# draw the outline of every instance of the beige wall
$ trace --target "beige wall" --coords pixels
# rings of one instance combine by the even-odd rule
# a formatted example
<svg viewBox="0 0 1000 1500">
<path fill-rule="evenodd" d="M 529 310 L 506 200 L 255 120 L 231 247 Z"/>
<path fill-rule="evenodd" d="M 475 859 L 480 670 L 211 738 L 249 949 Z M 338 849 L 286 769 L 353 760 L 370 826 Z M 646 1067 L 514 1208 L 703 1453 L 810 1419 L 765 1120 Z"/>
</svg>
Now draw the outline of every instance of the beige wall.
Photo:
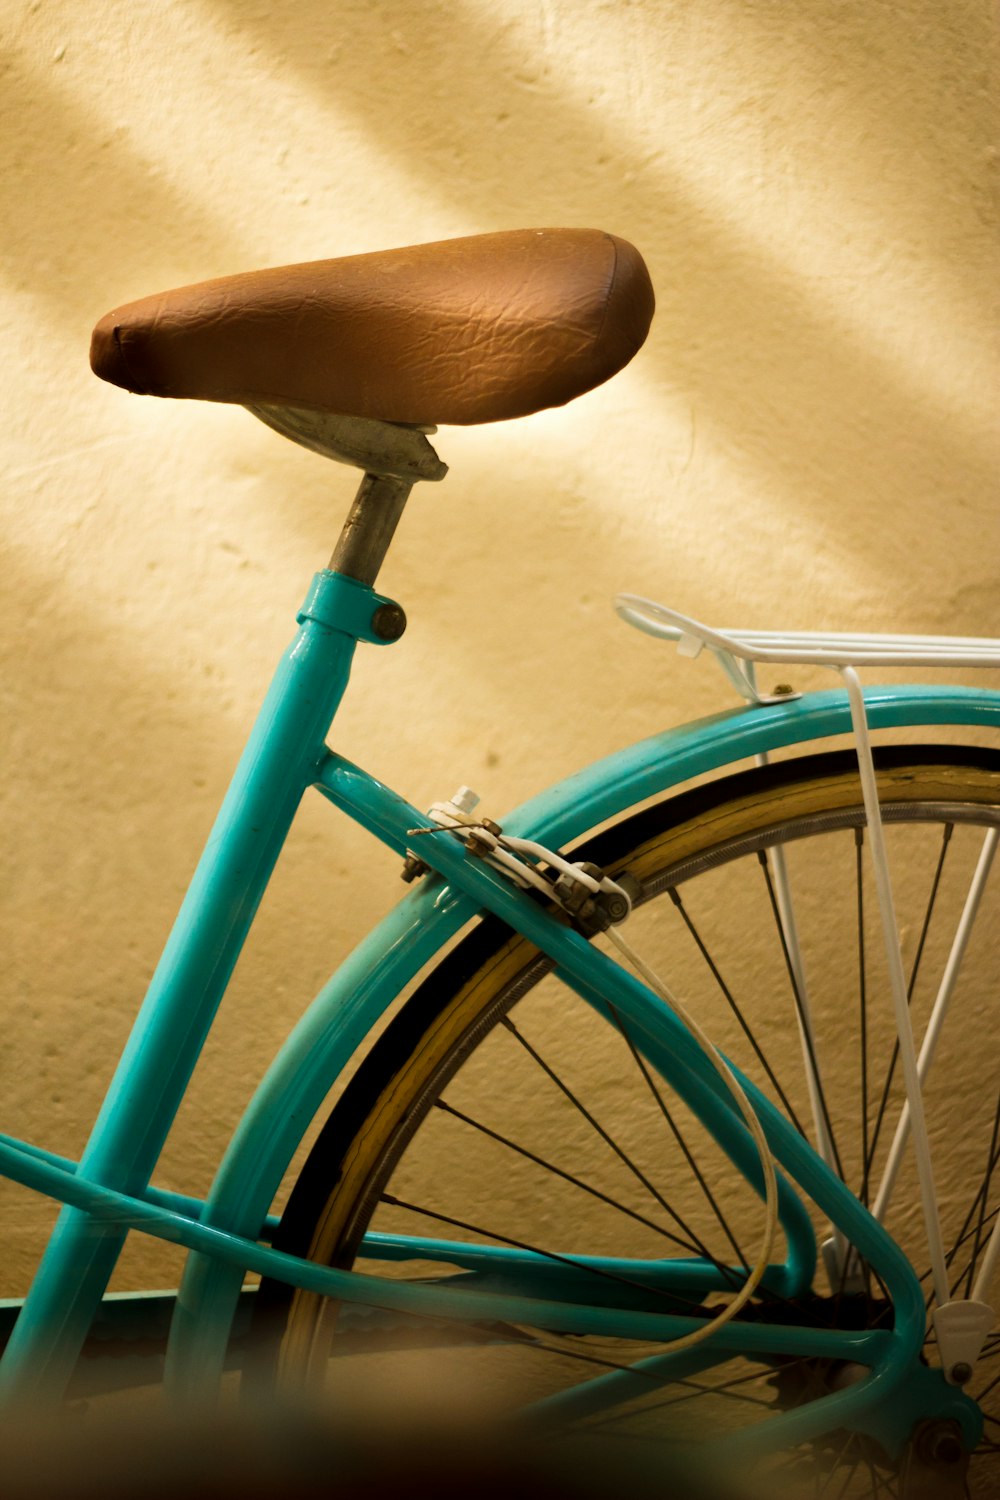
<svg viewBox="0 0 1000 1500">
<path fill-rule="evenodd" d="M 626 373 L 570 408 L 497 429 L 441 431 L 438 448 L 453 470 L 442 489 L 417 494 L 382 580 L 411 616 L 406 639 L 390 652 L 362 651 L 337 744 L 423 805 L 468 781 L 496 812 L 599 753 L 728 701 L 710 667 L 684 665 L 614 621 L 609 598 L 628 587 L 721 623 L 1000 632 L 996 561 L 997 362 L 996 39 L 988 0 L 336 0 L 178 0 L 1 1 L 4 77 L 2 346 L 6 650 L 4 716 L 4 1126 L 76 1154 L 308 577 L 325 559 L 353 485 L 349 473 L 290 447 L 238 410 L 142 400 L 98 384 L 86 367 L 89 327 L 111 305 L 167 286 L 264 265 L 524 225 L 597 225 L 631 238 L 646 254 L 660 303 L 649 344 Z M 394 861 L 350 832 L 331 845 L 323 810 L 309 805 L 272 894 L 161 1181 L 199 1191 L 263 1063 L 334 961 L 399 894 Z M 18 1255 L 4 1292 L 23 1284 L 47 1210 L 21 1192 L 9 1197 L 3 1235 Z"/>
</svg>

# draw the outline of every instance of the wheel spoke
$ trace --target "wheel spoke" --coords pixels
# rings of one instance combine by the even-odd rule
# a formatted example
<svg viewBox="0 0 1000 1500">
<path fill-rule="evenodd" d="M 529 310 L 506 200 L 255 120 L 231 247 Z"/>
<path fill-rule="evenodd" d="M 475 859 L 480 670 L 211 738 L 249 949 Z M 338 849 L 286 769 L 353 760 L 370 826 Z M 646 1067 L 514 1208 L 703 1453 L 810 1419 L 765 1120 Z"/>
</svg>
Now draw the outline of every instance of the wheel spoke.
<svg viewBox="0 0 1000 1500">
<path fill-rule="evenodd" d="M 671 1211 L 660 1193 L 624 1149 L 598 1121 L 556 1071 L 517 1028 L 509 1016 L 503 1016 L 502 1024 L 546 1075 L 564 1095 L 595 1132 L 610 1148 L 627 1169 L 661 1208 L 669 1215 Z"/>
<path fill-rule="evenodd" d="M 627 1374 L 635 1378 L 649 1380 L 651 1387 L 662 1385 L 662 1381 L 656 1376 L 639 1368 L 583 1351 L 578 1348 L 554 1343 L 548 1343 L 536 1336 L 527 1336 L 516 1341 L 518 1348 L 523 1347 L 551 1356 L 568 1359 L 613 1373 Z"/>
<path fill-rule="evenodd" d="M 707 1395 L 718 1396 L 767 1409 L 773 1409 L 774 1401 L 733 1390 L 730 1385 L 719 1387 L 703 1383 L 683 1379 L 674 1381 L 673 1384 L 683 1388 L 683 1394 L 665 1400 L 645 1403 L 643 1409 L 644 1415 L 651 1410 L 663 1411 L 678 1406 Z M 761 1379 L 760 1373 L 750 1378 Z"/>
<path fill-rule="evenodd" d="M 984 1224 L 984 1218 L 996 1156 L 998 1133 L 1000 1129 L 1000 1092 L 998 1092 L 997 1103 L 994 1116 L 986 1171 L 983 1179 L 973 1249 L 968 1269 L 965 1296 L 971 1298 L 974 1276 L 977 1268 L 982 1241 Z"/>
<path fill-rule="evenodd" d="M 608 1009 L 631 1054 L 635 1064 L 644 1081 L 646 1086 L 682 1153 L 724 1234 L 744 1269 L 749 1271 L 749 1263 L 736 1238 L 689 1146 L 666 1103 L 646 1064 L 617 1011 L 609 1004 Z M 716 1264 L 721 1266 L 698 1241 L 701 1251 Z"/>
<path fill-rule="evenodd" d="M 820 1491 L 821 1495 L 827 1493 L 846 1455 L 855 1442 L 854 1434 L 848 1434 L 834 1461 L 830 1466 L 829 1471 Z M 848 1476 L 848 1483 L 853 1476 L 855 1465 Z M 840 1495 L 844 1494 L 841 1488 Z"/>
<path fill-rule="evenodd" d="M 725 981 L 692 919 L 678 890 L 672 887 L 668 893 L 708 967 L 720 991 L 764 1070 L 791 1122 L 804 1138 L 807 1134 L 745 1016 Z"/>
<path fill-rule="evenodd" d="M 444 1113 L 462 1122 L 524 1158 L 533 1162 L 549 1173 L 571 1184 L 593 1197 L 652 1230 L 673 1244 L 695 1255 L 701 1253 L 695 1243 L 680 1238 L 652 1220 L 578 1177 L 570 1173 L 451 1105 L 442 1098 L 435 1102 L 435 1107 Z"/>
<path fill-rule="evenodd" d="M 953 831 L 953 824 L 946 824 L 943 829 L 942 840 L 929 895 L 924 912 L 920 935 L 907 986 L 907 1004 L 912 1003 L 925 945 L 941 882 L 945 861 Z M 863 1175 L 870 1174 L 883 1122 L 886 1114 L 899 1054 L 899 1044 L 897 1039 L 893 1045 L 888 1067 L 873 1128 L 869 1153 L 865 1160 Z"/>
<path fill-rule="evenodd" d="M 838 1175 L 845 1181 L 845 1175 L 816 1053 L 811 1021 L 807 1013 L 799 982 L 795 972 L 767 858 L 766 850 L 758 851 L 758 862 L 764 877 L 770 906 L 783 957 L 785 969 L 792 993 L 795 1009 L 806 1048 L 812 1075 L 817 1093 L 821 1113 Z"/>
<path fill-rule="evenodd" d="M 1000 1375 L 996 1375 L 985 1387 L 977 1391 L 975 1399 L 980 1402 L 1000 1384 Z"/>
<path fill-rule="evenodd" d="M 983 1183 L 978 1190 L 954 1245 L 946 1258 L 946 1265 L 951 1267 L 962 1246 L 974 1237 L 975 1229 L 970 1227 L 983 1193 Z M 953 1282 L 953 1292 L 957 1293 L 957 1289 L 966 1275 L 969 1265 L 963 1265 Z M 984 1230 L 993 1224 L 1000 1213 L 1000 1209 L 993 1209 L 985 1217 L 983 1226 Z M 919 1276 L 920 1283 L 926 1285 L 932 1277 L 932 1268 L 926 1267 Z M 928 1309 L 933 1299 L 933 1292 L 929 1292 L 925 1300 Z M 1000 1147 L 993 1163 L 994 1170 L 1000 1160 Z"/>
<path fill-rule="evenodd" d="M 408 1201 L 383 1192 L 381 1200 L 386 1205 L 410 1212 L 504 1245 L 530 1253 L 551 1262 L 640 1291 L 645 1295 L 664 1299 L 673 1306 L 680 1304 L 694 1311 L 704 1312 L 706 1318 L 710 1315 L 701 1304 L 679 1292 L 670 1291 L 564 1254 L 545 1249 L 529 1242 Z"/>
</svg>

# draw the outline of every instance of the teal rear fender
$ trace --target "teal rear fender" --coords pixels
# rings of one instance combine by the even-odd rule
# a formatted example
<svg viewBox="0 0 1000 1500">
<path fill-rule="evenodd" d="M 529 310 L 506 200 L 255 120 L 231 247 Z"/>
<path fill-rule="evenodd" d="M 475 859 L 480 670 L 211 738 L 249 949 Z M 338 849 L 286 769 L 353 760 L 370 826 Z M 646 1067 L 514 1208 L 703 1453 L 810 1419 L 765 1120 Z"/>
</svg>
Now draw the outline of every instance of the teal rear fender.
<svg viewBox="0 0 1000 1500">
<path fill-rule="evenodd" d="M 476 912 L 472 899 L 436 878 L 422 881 L 367 937 L 321 990 L 270 1066 L 235 1133 L 206 1202 L 202 1221 L 251 1238 L 258 1233 L 298 1144 L 340 1072 L 396 996 Z M 847 694 L 835 691 L 808 695 L 793 702 L 734 709 L 659 734 L 602 759 L 529 800 L 502 820 L 505 830 L 555 847 L 575 843 L 589 830 L 646 799 L 671 790 L 697 776 L 732 767 L 762 753 L 817 743 L 852 732 Z M 167 1376 L 177 1391 L 203 1390 L 217 1381 L 242 1279 L 238 1270 L 192 1253 L 184 1276 L 171 1336 Z M 920 730 L 919 741 L 932 741 L 937 726 L 964 726 L 1000 730 L 1000 694 L 966 687 L 873 687 L 865 695 L 872 730 Z M 358 768 L 330 753 L 318 784 L 326 797 L 401 853 L 400 812 L 407 804 Z"/>
</svg>

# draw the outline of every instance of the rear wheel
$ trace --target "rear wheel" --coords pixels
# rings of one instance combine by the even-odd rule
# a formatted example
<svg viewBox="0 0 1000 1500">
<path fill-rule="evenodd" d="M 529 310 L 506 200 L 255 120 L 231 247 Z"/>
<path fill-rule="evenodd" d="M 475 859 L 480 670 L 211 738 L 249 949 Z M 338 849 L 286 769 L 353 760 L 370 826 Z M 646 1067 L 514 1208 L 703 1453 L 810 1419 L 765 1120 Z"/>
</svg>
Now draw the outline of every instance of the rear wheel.
<svg viewBox="0 0 1000 1500">
<path fill-rule="evenodd" d="M 276 1244 L 295 1254 L 388 1277 L 463 1278 L 462 1284 L 552 1294 L 558 1278 L 573 1278 L 573 1299 L 714 1316 L 756 1251 L 763 1206 L 692 1113 L 665 1088 L 619 1020 L 599 1017 L 557 980 L 536 948 L 488 918 L 435 969 L 376 1044 L 323 1128 L 288 1203 Z M 887 1198 L 884 1221 L 930 1289 L 915 1173 L 907 1150 L 893 1179 L 890 1162 L 903 1099 L 855 757 L 835 752 L 743 772 L 645 809 L 591 839 L 574 854 L 639 882 L 642 894 L 624 931 L 723 1051 L 747 1073 L 826 1158 L 865 1206 Z M 988 861 L 1000 819 L 1000 756 L 943 747 L 883 751 L 878 777 L 918 1045 L 951 963 L 963 911 L 970 929 L 925 1093 L 953 1296 L 969 1296 L 1000 1202 L 1000 1064 L 996 1010 L 1000 950 L 995 883 L 969 924 L 969 896 Z M 753 1360 L 711 1352 L 666 1385 L 651 1363 L 664 1346 L 510 1326 L 473 1327 L 367 1312 L 266 1283 L 261 1303 L 279 1323 L 278 1375 L 293 1386 L 332 1379 L 394 1381 L 401 1401 L 432 1384 L 449 1398 L 552 1410 L 607 1432 L 705 1439 L 817 1398 L 854 1377 L 820 1358 Z M 923 1493 L 929 1466 L 964 1495 L 965 1463 L 940 1433 L 921 1436 L 921 1453 L 886 1454 L 875 1439 L 839 1432 L 782 1461 L 836 1474 L 830 1493 Z M 892 1306 L 877 1280 L 835 1235 L 810 1291 L 792 1300 L 763 1291 L 738 1317 L 799 1326 L 891 1326 Z M 1000 1492 L 994 1457 L 1000 1426 L 1000 1334 L 991 1333 L 968 1390 L 986 1411 L 986 1428 L 967 1482 L 974 1496 Z M 716 1289 L 655 1286 L 664 1259 L 717 1266 Z M 485 1246 L 510 1251 L 505 1264 L 475 1258 Z M 831 1230 L 811 1205 L 819 1240 Z M 783 902 L 782 868 L 791 892 L 791 917 Z M 425 1240 L 419 1258 L 403 1237 Z"/>
</svg>

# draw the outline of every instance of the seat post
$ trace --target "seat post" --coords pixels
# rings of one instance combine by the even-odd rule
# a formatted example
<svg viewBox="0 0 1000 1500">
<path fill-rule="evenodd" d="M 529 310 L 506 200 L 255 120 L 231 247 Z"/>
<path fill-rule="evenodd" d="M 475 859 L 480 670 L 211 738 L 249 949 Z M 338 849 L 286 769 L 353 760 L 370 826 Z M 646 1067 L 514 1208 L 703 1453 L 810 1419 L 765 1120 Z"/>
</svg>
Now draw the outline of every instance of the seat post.
<svg viewBox="0 0 1000 1500">
<path fill-rule="evenodd" d="M 344 524 L 330 563 L 331 570 L 341 573 L 369 586 L 373 586 L 413 485 L 413 480 L 365 472 Z"/>
<path fill-rule="evenodd" d="M 419 479 L 439 482 L 447 472 L 447 466 L 438 456 L 427 438 L 437 430 L 433 427 L 422 428 L 298 408 L 255 403 L 246 408 L 268 426 L 297 443 L 328 458 L 363 469 L 363 477 L 331 559 L 330 568 L 369 586 L 373 585 L 413 485 Z"/>
</svg>

